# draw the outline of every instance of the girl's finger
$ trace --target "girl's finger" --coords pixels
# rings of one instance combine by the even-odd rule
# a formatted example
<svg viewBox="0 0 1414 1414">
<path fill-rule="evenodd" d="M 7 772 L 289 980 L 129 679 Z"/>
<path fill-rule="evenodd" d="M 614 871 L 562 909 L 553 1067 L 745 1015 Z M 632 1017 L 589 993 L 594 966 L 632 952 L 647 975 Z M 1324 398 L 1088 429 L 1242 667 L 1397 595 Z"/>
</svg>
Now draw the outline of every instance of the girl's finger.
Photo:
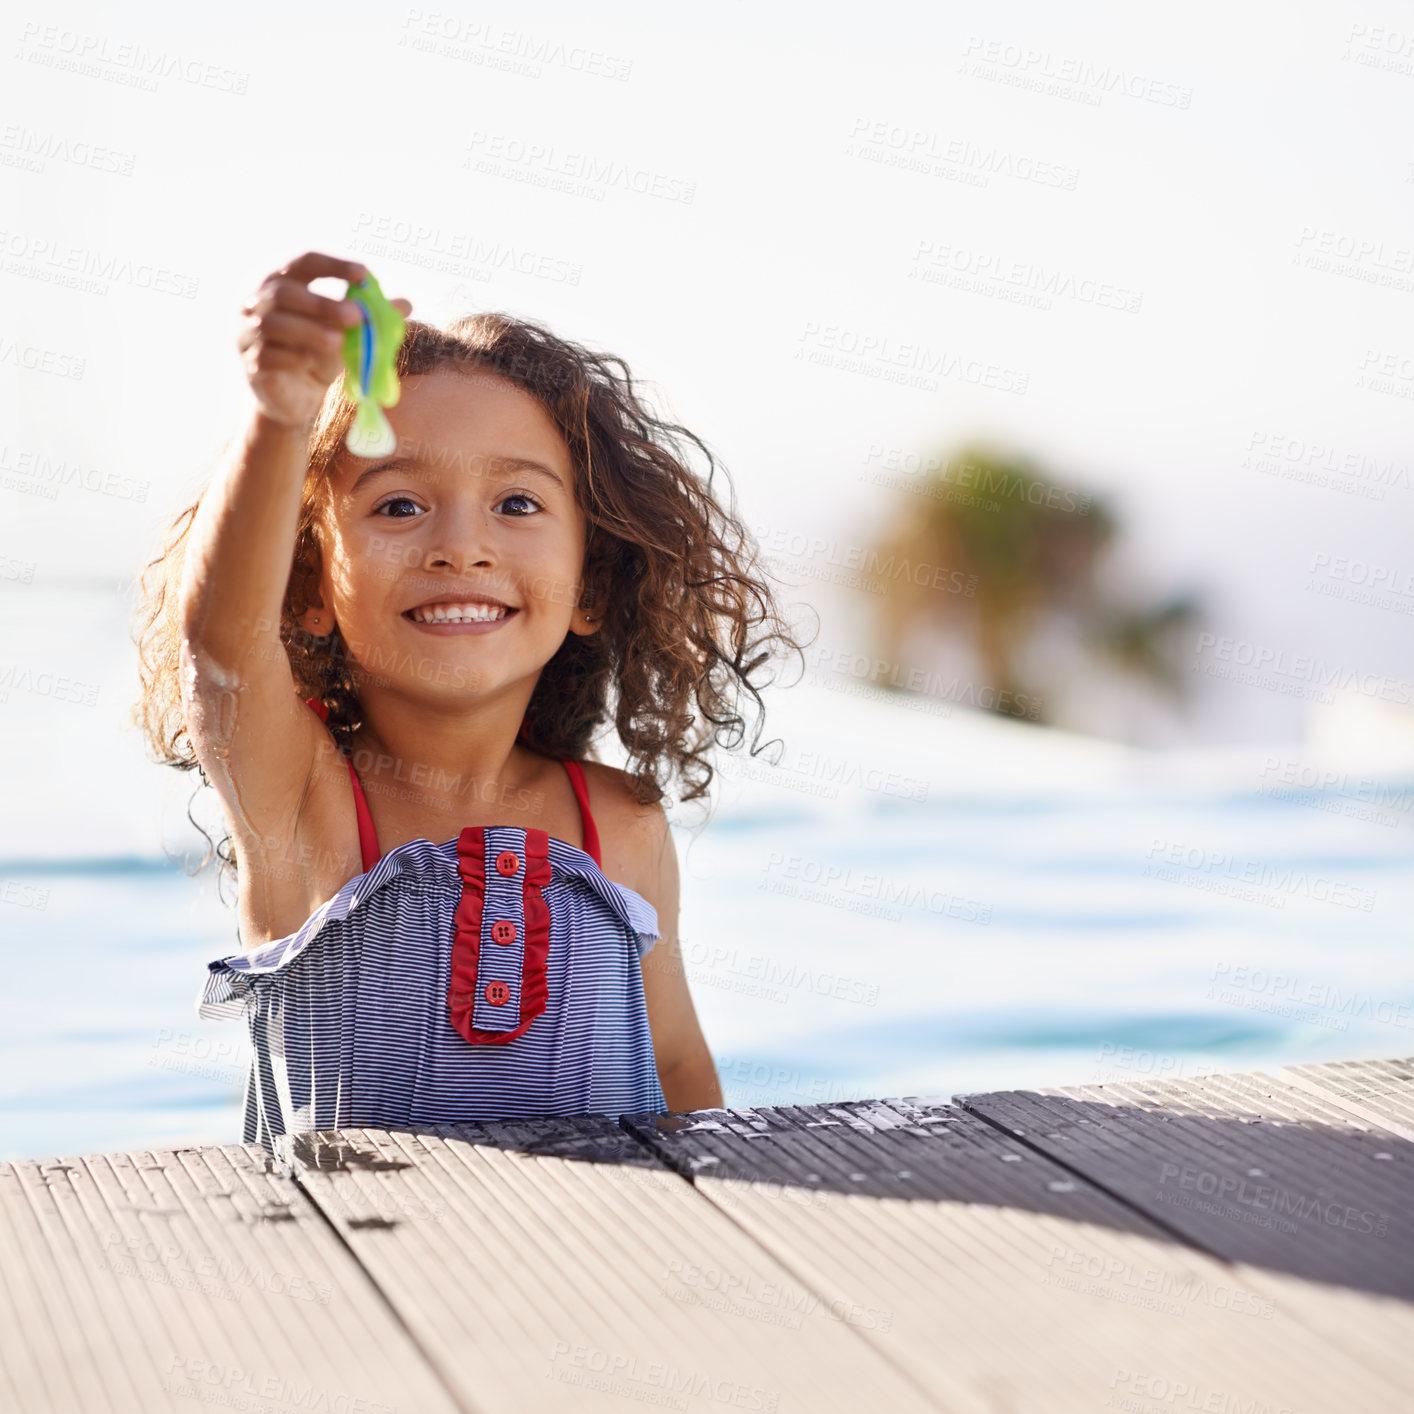
<svg viewBox="0 0 1414 1414">
<path fill-rule="evenodd" d="M 326 276 L 332 276 L 356 283 L 362 280 L 369 271 L 361 262 L 345 260 L 318 252 L 306 252 L 275 273 L 274 277 L 287 278 L 306 284 L 313 279 Z"/>
<path fill-rule="evenodd" d="M 288 311 L 320 322 L 326 326 L 341 330 L 359 324 L 361 317 L 358 307 L 352 300 L 331 298 L 319 295 L 297 282 L 282 279 L 269 282 L 256 294 L 250 312 L 259 314 L 277 309 Z"/>
<path fill-rule="evenodd" d="M 266 374 L 288 370 L 308 370 L 310 360 L 308 351 L 277 344 L 262 345 L 259 355 L 259 371 Z"/>
<path fill-rule="evenodd" d="M 323 354 L 338 350 L 342 344 L 343 334 L 326 325 L 301 315 L 275 310 L 266 314 L 243 331 L 241 342 L 242 349 L 256 342 L 268 345 L 278 345 Z"/>
</svg>

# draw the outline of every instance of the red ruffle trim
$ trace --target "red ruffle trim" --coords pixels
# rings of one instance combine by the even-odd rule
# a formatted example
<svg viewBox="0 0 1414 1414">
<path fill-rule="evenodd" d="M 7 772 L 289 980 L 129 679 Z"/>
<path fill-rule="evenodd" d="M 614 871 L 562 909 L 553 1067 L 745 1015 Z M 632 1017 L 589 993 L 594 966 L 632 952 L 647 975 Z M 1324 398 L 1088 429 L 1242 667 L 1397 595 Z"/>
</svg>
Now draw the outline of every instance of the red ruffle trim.
<svg viewBox="0 0 1414 1414">
<path fill-rule="evenodd" d="M 452 1026 L 471 1044 L 501 1044 L 520 1036 L 545 1009 L 548 995 L 546 972 L 551 917 L 541 891 L 550 878 L 547 832 L 539 828 L 525 830 L 522 887 L 524 934 L 519 1023 L 513 1030 L 497 1031 L 476 1028 L 472 1023 L 478 990 L 477 979 L 485 901 L 485 827 L 465 827 L 457 840 L 457 867 L 463 888 L 454 917 L 454 937 L 447 999 Z"/>
</svg>

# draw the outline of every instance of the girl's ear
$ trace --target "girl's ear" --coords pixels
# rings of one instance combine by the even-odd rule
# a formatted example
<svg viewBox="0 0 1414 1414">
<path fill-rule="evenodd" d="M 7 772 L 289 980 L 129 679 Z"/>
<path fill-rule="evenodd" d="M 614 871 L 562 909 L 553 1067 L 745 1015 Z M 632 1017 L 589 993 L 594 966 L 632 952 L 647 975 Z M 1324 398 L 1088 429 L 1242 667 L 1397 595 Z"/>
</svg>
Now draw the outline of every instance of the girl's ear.
<svg viewBox="0 0 1414 1414">
<path fill-rule="evenodd" d="M 318 636 L 327 636 L 333 632 L 335 626 L 332 613 L 324 606 L 320 591 L 320 576 L 316 568 L 308 563 L 301 561 L 296 564 L 293 574 L 294 582 L 294 601 L 306 605 L 304 609 L 295 616 L 297 624 L 306 632 Z"/>
<path fill-rule="evenodd" d="M 581 608 L 576 608 L 572 617 L 570 625 L 570 631 L 580 636 L 588 636 L 597 631 L 600 625 L 600 619 L 595 615 L 587 612 Z"/>
<path fill-rule="evenodd" d="M 297 617 L 297 622 L 304 631 L 315 636 L 327 636 L 333 632 L 334 622 L 332 616 L 322 605 L 317 603 L 311 605 Z"/>
<path fill-rule="evenodd" d="M 597 590 L 586 586 L 572 614 L 570 626 L 571 631 L 581 636 L 587 636 L 597 631 L 600 625 L 602 616 Z"/>
</svg>

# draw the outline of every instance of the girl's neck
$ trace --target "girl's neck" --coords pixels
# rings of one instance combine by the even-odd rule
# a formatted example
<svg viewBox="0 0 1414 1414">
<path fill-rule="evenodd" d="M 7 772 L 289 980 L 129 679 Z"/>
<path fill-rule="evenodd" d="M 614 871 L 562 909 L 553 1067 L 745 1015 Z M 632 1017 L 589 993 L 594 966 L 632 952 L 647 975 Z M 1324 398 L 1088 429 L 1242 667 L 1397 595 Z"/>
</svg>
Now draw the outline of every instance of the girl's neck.
<svg viewBox="0 0 1414 1414">
<path fill-rule="evenodd" d="M 350 739 L 351 760 L 366 790 L 420 793 L 434 811 L 452 811 L 522 789 L 541 774 L 545 759 L 517 742 L 525 704 L 498 704 L 473 712 L 432 712 L 403 703 L 374 704 L 371 711 L 365 702 L 363 723 Z"/>
</svg>

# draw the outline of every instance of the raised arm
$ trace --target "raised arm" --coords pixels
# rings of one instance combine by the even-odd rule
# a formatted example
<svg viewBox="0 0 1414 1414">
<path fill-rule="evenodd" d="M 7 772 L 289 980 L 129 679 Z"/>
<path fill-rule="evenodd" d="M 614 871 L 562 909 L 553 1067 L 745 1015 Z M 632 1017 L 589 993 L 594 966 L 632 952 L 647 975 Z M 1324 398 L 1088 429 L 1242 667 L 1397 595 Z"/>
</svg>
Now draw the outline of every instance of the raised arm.
<svg viewBox="0 0 1414 1414">
<path fill-rule="evenodd" d="M 365 271 L 360 264 L 310 251 L 266 278 L 244 308 L 239 344 L 253 398 L 248 420 L 219 474 L 203 495 L 188 531 L 180 598 L 182 696 L 190 738 L 204 772 L 222 799 L 238 848 L 247 857 L 289 845 L 318 750 L 328 739 L 316 717 L 300 701 L 280 634 L 281 612 L 292 566 L 309 433 L 329 384 L 340 375 L 343 331 L 361 317 L 352 301 L 329 299 L 308 290 L 308 281 L 325 275 L 358 281 Z M 394 301 L 407 313 L 408 301 Z"/>
</svg>

